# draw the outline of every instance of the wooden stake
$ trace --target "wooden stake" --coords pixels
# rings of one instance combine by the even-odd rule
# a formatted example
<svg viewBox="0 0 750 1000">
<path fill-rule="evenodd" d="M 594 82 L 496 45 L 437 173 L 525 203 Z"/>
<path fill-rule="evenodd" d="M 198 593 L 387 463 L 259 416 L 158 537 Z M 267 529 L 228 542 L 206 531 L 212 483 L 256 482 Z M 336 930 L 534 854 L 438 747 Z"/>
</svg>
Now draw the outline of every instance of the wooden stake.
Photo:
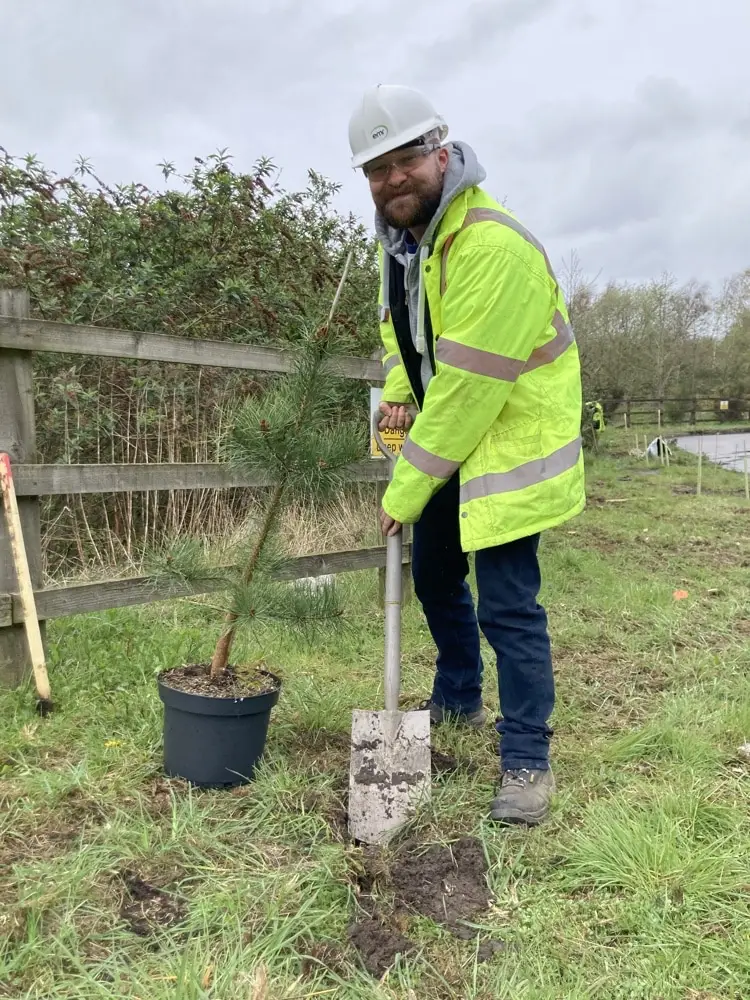
<svg viewBox="0 0 750 1000">
<path fill-rule="evenodd" d="M 657 408 L 657 418 L 659 431 L 661 431 L 662 423 L 661 408 Z"/>
<path fill-rule="evenodd" d="M 745 484 L 745 492 L 746 500 L 750 503 L 750 478 L 748 472 L 748 459 L 747 442 L 745 442 L 745 449 L 743 457 L 744 474 Z"/>
<path fill-rule="evenodd" d="M 701 433 L 699 440 L 698 467 L 698 475 L 696 495 L 700 496 L 702 489 L 702 470 L 703 448 L 703 436 Z"/>
<path fill-rule="evenodd" d="M 627 410 L 624 414 L 624 428 L 627 430 L 629 427 Z"/>
<path fill-rule="evenodd" d="M 24 617 L 24 625 L 41 712 L 45 714 L 51 707 L 51 694 L 46 665 L 44 649 L 36 608 L 34 594 L 13 481 L 9 456 L 5 453 L 0 453 L 0 482 L 9 538 Z"/>
<path fill-rule="evenodd" d="M 350 250 L 345 262 L 345 265 L 331 306 L 326 325 L 326 330 L 330 327 L 347 277 L 353 256 L 353 250 Z"/>
<path fill-rule="evenodd" d="M 0 349 L 0 452 L 8 453 L 14 464 L 33 464 L 37 462 L 34 404 L 32 351 Z M 16 687 L 23 683 L 32 672 L 24 627 L 20 623 L 0 628 L 0 686 Z M 39 497 L 19 496 L 17 500 L 25 545 L 33 585 L 39 590 L 43 584 Z M 14 562 L 0 499 L 0 594 L 12 593 L 16 588 Z M 17 319 L 27 319 L 30 314 L 29 295 L 26 290 L 0 288 L 0 315 Z M 45 625 L 42 621 L 40 628 L 44 639 Z"/>
</svg>

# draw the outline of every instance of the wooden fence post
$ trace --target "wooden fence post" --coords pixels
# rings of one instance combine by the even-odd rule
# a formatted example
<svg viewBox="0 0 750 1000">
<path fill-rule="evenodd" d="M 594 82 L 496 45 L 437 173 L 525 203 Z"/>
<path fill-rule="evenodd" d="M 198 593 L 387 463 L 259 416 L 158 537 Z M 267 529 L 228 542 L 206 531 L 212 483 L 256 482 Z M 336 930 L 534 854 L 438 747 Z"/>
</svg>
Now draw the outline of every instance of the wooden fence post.
<svg viewBox="0 0 750 1000">
<path fill-rule="evenodd" d="M 8 453 L 13 463 L 36 463 L 36 444 L 32 365 L 32 354 L 27 351 L 0 349 L 0 450 Z M 0 628 L 0 685 L 14 687 L 22 683 L 30 672 L 30 662 L 23 626 L 19 624 Z M 33 586 L 38 589 L 42 583 L 42 564 L 39 498 L 23 496 L 17 499 Z M 18 590 L 4 515 L 0 516 L 0 593 L 10 593 Z M 0 315 L 21 319 L 30 316 L 28 291 L 0 289 Z"/>
</svg>

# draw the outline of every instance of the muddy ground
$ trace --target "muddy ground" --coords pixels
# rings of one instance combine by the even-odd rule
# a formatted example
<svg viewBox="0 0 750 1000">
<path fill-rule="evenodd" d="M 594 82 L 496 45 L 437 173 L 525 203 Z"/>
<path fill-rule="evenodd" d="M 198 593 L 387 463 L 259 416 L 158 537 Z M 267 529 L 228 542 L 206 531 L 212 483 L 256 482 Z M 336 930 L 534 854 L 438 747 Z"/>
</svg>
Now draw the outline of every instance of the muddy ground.
<svg viewBox="0 0 750 1000">
<path fill-rule="evenodd" d="M 349 928 L 349 940 L 356 949 L 365 968 L 378 977 L 394 963 L 398 954 L 406 954 L 416 946 L 408 937 L 409 918 L 417 914 L 433 920 L 461 939 L 476 939 L 480 933 L 467 924 L 478 921 L 490 905 L 491 895 L 487 880 L 487 862 L 481 842 L 471 837 L 465 837 L 452 844 L 423 846 L 412 842 L 404 844 L 391 859 L 383 851 L 368 849 L 364 851 L 363 866 L 356 879 L 364 916 Z M 478 944 L 478 960 L 485 961 L 504 947 L 503 942 L 486 940 Z M 392 894 L 393 907 L 385 909 L 381 899 Z"/>
</svg>

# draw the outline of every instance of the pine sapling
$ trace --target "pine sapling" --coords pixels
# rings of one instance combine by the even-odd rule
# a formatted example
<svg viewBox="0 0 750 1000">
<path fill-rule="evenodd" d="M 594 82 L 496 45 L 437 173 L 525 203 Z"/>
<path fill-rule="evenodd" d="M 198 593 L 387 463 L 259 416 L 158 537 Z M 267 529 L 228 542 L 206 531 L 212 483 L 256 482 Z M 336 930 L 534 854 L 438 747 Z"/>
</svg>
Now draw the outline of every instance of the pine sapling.
<svg viewBox="0 0 750 1000">
<path fill-rule="evenodd" d="M 280 515 L 294 502 L 319 504 L 339 492 L 350 476 L 349 466 L 364 455 L 366 440 L 364 423 L 341 420 L 341 380 L 333 374 L 331 360 L 342 351 L 333 320 L 351 259 L 349 254 L 327 321 L 307 334 L 295 354 L 291 372 L 276 377 L 262 397 L 248 399 L 236 415 L 229 441 L 229 462 L 237 469 L 270 483 L 257 530 L 248 549 L 230 569 L 224 568 L 231 597 L 222 632 L 210 662 L 210 679 L 217 683 L 227 672 L 233 646 L 239 628 L 267 622 L 309 628 L 318 623 L 334 623 L 342 614 L 332 586 L 307 590 L 282 583 L 278 578 L 283 562 L 276 530 Z M 184 576 L 205 576 L 208 572 L 190 543 L 183 543 L 180 558 L 172 557 L 172 570 Z"/>
</svg>

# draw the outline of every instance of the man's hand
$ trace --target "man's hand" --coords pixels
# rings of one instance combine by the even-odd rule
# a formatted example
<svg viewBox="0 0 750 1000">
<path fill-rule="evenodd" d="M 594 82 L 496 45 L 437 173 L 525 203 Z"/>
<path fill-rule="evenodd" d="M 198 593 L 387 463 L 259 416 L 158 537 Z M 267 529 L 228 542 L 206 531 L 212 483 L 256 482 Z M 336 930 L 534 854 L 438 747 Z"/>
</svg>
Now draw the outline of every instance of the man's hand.
<svg viewBox="0 0 750 1000">
<path fill-rule="evenodd" d="M 379 514 L 381 530 L 383 535 L 387 537 L 395 536 L 402 528 L 402 524 L 389 516 L 381 506 Z"/>
<path fill-rule="evenodd" d="M 383 416 L 378 424 L 381 431 L 388 429 L 401 429 L 408 431 L 413 423 L 412 409 L 404 404 L 382 402 L 378 405 Z"/>
</svg>

